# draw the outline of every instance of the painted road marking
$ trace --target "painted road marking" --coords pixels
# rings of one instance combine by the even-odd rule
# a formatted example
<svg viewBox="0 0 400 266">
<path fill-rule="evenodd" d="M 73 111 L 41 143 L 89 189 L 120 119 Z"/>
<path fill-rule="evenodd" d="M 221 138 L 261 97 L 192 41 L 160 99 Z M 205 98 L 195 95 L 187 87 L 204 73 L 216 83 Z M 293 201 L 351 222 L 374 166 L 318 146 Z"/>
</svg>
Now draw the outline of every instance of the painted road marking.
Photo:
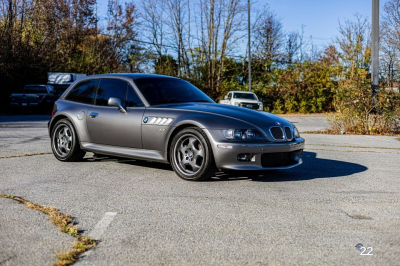
<svg viewBox="0 0 400 266">
<path fill-rule="evenodd" d="M 101 238 L 108 227 L 114 218 L 117 214 L 117 212 L 106 212 L 102 218 L 95 226 L 88 236 L 95 240 L 101 240 Z"/>
</svg>

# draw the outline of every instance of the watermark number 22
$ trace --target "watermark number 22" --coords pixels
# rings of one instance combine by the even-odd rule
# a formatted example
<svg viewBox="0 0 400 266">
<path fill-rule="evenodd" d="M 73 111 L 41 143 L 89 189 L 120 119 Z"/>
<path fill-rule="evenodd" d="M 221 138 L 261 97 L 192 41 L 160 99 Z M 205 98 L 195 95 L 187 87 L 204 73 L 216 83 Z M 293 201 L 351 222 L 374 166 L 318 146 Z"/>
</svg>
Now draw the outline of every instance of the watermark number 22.
<svg viewBox="0 0 400 266">
<path fill-rule="evenodd" d="M 360 255 L 365 256 L 373 256 L 372 252 L 373 250 L 373 248 L 371 247 L 364 247 L 363 244 L 359 243 L 356 246 L 357 249 L 360 253 Z"/>
</svg>

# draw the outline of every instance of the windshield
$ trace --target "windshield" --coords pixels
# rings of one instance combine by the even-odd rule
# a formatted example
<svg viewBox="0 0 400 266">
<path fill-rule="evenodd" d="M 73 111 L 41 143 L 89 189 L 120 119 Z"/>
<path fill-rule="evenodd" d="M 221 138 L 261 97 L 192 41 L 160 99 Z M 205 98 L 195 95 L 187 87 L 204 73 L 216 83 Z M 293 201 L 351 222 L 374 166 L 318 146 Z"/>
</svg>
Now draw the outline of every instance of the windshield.
<svg viewBox="0 0 400 266">
<path fill-rule="evenodd" d="M 188 82 L 183 80 L 172 78 L 154 77 L 156 78 L 143 78 L 135 80 L 134 81 L 137 86 L 142 94 L 150 105 L 155 105 L 167 103 L 199 102 L 205 102 L 214 103 L 214 101 L 201 91 Z"/>
<path fill-rule="evenodd" d="M 26 86 L 24 89 L 24 93 L 47 93 L 47 90 L 45 86 Z"/>
<path fill-rule="evenodd" d="M 235 91 L 233 98 L 246 99 L 253 100 L 257 100 L 257 98 L 254 94 L 250 93 L 236 93 Z"/>
</svg>

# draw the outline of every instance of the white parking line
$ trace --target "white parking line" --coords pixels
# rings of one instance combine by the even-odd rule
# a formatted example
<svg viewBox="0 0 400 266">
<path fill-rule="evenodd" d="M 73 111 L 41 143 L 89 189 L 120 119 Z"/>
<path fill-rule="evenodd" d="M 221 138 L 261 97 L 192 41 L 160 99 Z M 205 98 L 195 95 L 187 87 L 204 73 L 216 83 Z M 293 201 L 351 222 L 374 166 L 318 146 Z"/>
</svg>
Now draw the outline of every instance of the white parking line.
<svg viewBox="0 0 400 266">
<path fill-rule="evenodd" d="M 395 137 L 390 137 L 390 139 L 384 138 L 383 139 L 382 137 L 378 139 L 381 140 L 389 142 L 394 142 L 398 143 L 398 140 L 395 139 Z M 365 136 L 363 137 L 370 138 L 374 138 L 374 136 Z"/>
<path fill-rule="evenodd" d="M 95 226 L 88 236 L 95 240 L 101 240 L 101 238 L 108 227 L 114 218 L 117 214 L 117 212 L 106 212 L 102 218 Z"/>
</svg>

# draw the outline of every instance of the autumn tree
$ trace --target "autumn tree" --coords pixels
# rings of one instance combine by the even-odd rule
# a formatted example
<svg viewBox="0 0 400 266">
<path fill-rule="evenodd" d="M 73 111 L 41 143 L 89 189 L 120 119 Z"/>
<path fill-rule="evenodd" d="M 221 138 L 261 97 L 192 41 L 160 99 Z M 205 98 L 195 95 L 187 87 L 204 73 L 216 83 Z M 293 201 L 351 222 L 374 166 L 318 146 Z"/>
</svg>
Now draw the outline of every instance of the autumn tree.
<svg viewBox="0 0 400 266">
<path fill-rule="evenodd" d="M 253 39 L 254 49 L 253 53 L 260 59 L 263 64 L 265 64 L 267 72 L 271 72 L 273 64 L 275 64 L 281 59 L 283 51 L 282 52 L 284 36 L 283 27 L 281 20 L 272 12 L 268 9 L 264 8 L 259 18 L 257 18 L 256 22 L 253 28 Z"/>
<path fill-rule="evenodd" d="M 339 22 L 339 34 L 336 38 L 335 42 L 337 45 L 339 52 L 339 59 L 342 65 L 346 67 L 349 71 L 350 77 L 354 74 L 357 69 L 364 69 L 368 71 L 370 67 L 371 63 L 371 39 L 370 41 L 371 28 L 367 18 L 363 17 L 356 13 L 354 21 L 348 19 L 343 22 Z"/>
<path fill-rule="evenodd" d="M 381 43 L 380 41 L 381 53 L 380 64 L 385 76 L 386 82 L 388 86 L 393 87 L 393 81 L 396 80 L 398 81 L 399 67 L 400 41 L 400 0 L 390 0 L 385 3 L 383 11 L 381 26 Z"/>
<path fill-rule="evenodd" d="M 144 34 L 141 40 L 148 44 L 147 47 L 147 54 L 149 60 L 153 61 L 153 65 L 155 73 L 160 74 L 167 74 L 169 67 L 169 61 L 170 57 L 166 56 L 168 53 L 168 47 L 166 44 L 166 39 L 168 34 L 167 30 L 167 26 L 165 22 L 166 18 L 165 16 L 167 8 L 165 1 L 155 0 L 151 0 L 142 2 L 141 9 L 141 16 L 142 20 L 141 25 L 141 29 L 149 34 Z M 164 61 L 167 57 L 168 61 Z"/>
<path fill-rule="evenodd" d="M 132 53 L 137 53 L 139 46 L 135 41 L 137 38 L 137 19 L 136 6 L 131 2 L 125 2 L 124 6 L 117 0 L 109 0 L 108 5 L 107 30 L 105 35 L 110 39 L 114 61 L 110 67 L 113 71 L 117 72 L 121 71 L 126 72 L 126 70 L 132 69 Z"/>
</svg>

